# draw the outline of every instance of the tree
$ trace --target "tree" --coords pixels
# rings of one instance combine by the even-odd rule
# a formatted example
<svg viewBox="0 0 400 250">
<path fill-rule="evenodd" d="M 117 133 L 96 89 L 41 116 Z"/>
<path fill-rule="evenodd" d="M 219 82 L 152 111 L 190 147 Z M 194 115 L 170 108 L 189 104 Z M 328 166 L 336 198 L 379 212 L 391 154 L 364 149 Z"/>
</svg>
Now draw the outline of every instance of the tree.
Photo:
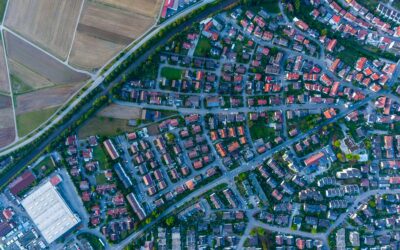
<svg viewBox="0 0 400 250">
<path fill-rule="evenodd" d="M 337 157 L 341 162 L 344 162 L 345 161 L 344 158 L 343 154 L 339 153 L 338 152 Z"/>
<path fill-rule="evenodd" d="M 339 148 L 341 144 L 339 140 L 337 140 L 333 142 L 333 145 L 338 148 Z"/>
<path fill-rule="evenodd" d="M 171 216 L 167 218 L 165 222 L 166 222 L 166 225 L 170 227 L 174 225 L 175 221 L 175 217 L 173 216 Z"/>
<path fill-rule="evenodd" d="M 296 11 L 297 13 L 300 9 L 300 7 L 301 3 L 300 0 L 295 0 L 294 5 Z"/>
</svg>

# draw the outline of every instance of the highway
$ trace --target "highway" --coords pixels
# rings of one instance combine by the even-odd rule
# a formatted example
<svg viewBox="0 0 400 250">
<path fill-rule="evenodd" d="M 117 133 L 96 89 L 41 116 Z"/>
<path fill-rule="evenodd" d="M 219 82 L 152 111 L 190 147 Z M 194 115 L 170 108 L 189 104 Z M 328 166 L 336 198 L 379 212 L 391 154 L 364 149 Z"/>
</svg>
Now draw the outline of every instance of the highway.
<svg viewBox="0 0 400 250">
<path fill-rule="evenodd" d="M 232 4 L 237 2 L 239 0 L 225 0 L 220 3 L 207 9 L 189 20 L 187 20 L 173 28 L 161 39 L 144 53 L 140 55 L 134 63 L 133 63 L 111 83 L 82 107 L 72 115 L 71 119 L 59 126 L 55 128 L 53 132 L 36 147 L 32 149 L 30 153 L 21 160 L 15 164 L 11 170 L 1 175 L 0 180 L 0 185 L 3 185 L 7 183 L 37 155 L 41 152 L 65 130 L 71 126 L 76 121 L 80 118 L 92 108 L 94 100 L 103 95 L 107 95 L 112 88 L 119 82 L 122 81 L 122 76 L 125 73 L 130 72 L 139 66 L 159 47 L 167 43 L 169 39 L 180 32 L 185 28 L 205 18 L 209 15 L 223 9 Z M 214 0 L 207 0 L 189 10 L 183 12 L 174 19 L 166 22 L 143 39 L 121 58 L 105 73 L 97 78 L 93 84 L 78 98 L 66 109 L 65 109 L 61 115 L 56 117 L 49 125 L 34 136 L 16 146 L 7 149 L 1 152 L 0 156 L 5 155 L 19 148 L 28 144 L 40 136 L 51 127 L 52 127 L 57 123 L 85 97 L 98 86 L 103 82 L 104 78 L 108 75 L 142 45 L 154 36 L 163 28 L 173 22 L 179 17 L 188 13 Z"/>
</svg>

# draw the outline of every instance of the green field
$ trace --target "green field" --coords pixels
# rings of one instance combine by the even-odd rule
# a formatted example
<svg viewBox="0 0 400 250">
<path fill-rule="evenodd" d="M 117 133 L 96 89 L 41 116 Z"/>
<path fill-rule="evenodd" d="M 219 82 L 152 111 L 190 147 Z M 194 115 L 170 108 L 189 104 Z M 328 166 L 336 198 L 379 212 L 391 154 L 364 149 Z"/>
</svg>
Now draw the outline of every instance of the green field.
<svg viewBox="0 0 400 250">
<path fill-rule="evenodd" d="M 267 12 L 278 13 L 280 12 L 278 1 L 279 0 L 263 0 L 261 4 L 261 5 Z"/>
<path fill-rule="evenodd" d="M 179 69 L 178 69 L 170 67 L 163 67 L 161 71 L 161 76 L 164 77 L 169 80 L 177 80 L 181 79 L 183 70 Z"/>
<path fill-rule="evenodd" d="M 131 131 L 134 129 L 128 125 L 128 120 L 101 117 L 96 116 L 89 120 L 80 128 L 78 133 L 80 138 L 84 138 L 88 137 L 92 135 L 105 136 L 109 137 L 117 135 L 123 132 Z"/>
<path fill-rule="evenodd" d="M 212 47 L 210 42 L 209 39 L 203 36 L 199 39 L 199 40 L 196 48 L 194 54 L 194 56 L 202 57 L 206 57 L 209 55 L 211 47 Z"/>
<path fill-rule="evenodd" d="M 109 169 L 109 164 L 107 158 L 106 152 L 102 149 L 102 146 L 98 145 L 100 146 L 95 147 L 93 153 L 93 158 L 98 161 L 99 161 L 99 168 L 103 170 Z"/>
<path fill-rule="evenodd" d="M 255 123 L 250 126 L 249 127 L 251 138 L 254 140 L 260 139 L 269 140 L 273 139 L 275 136 L 275 130 L 272 128 L 265 126 L 265 124 L 259 124 Z"/>
<path fill-rule="evenodd" d="M 50 116 L 54 114 L 55 112 L 59 107 L 51 107 L 53 108 L 42 109 L 44 110 L 30 112 L 18 115 L 16 117 L 17 124 L 18 134 L 20 137 L 24 136 L 38 127 L 47 120 Z"/>
</svg>

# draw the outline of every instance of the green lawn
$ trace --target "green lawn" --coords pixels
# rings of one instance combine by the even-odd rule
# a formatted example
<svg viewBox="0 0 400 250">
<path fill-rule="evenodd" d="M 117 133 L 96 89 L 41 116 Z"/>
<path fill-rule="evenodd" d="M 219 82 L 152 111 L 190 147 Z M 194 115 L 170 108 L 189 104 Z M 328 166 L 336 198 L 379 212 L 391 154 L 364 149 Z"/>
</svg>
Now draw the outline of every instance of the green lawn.
<svg viewBox="0 0 400 250">
<path fill-rule="evenodd" d="M 279 13 L 280 11 L 279 7 L 278 0 L 263 0 L 261 4 L 262 7 L 268 12 L 275 13 Z"/>
<path fill-rule="evenodd" d="M 35 174 L 37 175 L 41 175 L 46 176 L 53 172 L 55 170 L 55 166 L 52 161 L 50 156 L 49 156 L 47 157 L 46 157 L 40 162 L 32 169 Z"/>
<path fill-rule="evenodd" d="M 17 122 L 18 134 L 20 137 L 24 136 L 38 127 L 43 123 L 53 114 L 54 114 L 58 107 L 51 107 L 53 108 L 49 108 L 38 111 L 29 112 L 18 115 L 17 114 L 16 120 Z"/>
<path fill-rule="evenodd" d="M 80 138 L 85 138 L 94 135 L 110 137 L 115 136 L 124 132 L 132 131 L 134 129 L 128 125 L 128 120 L 100 117 L 96 116 L 91 118 L 86 122 L 85 122 L 83 126 L 79 128 L 78 134 Z"/>
<path fill-rule="evenodd" d="M 250 133 L 253 140 L 262 139 L 266 140 L 270 140 L 274 138 L 275 136 L 275 130 L 272 128 L 268 127 L 264 124 L 254 123 L 253 125 L 249 127 Z"/>
<path fill-rule="evenodd" d="M 108 182 L 104 174 L 102 173 L 98 174 L 96 176 L 96 185 L 100 185 L 107 184 Z"/>
<path fill-rule="evenodd" d="M 199 40 L 196 48 L 194 54 L 194 56 L 202 57 L 206 57 L 209 55 L 211 48 L 212 47 L 210 42 L 209 39 L 203 36 L 199 39 Z"/>
<path fill-rule="evenodd" d="M 181 79 L 182 75 L 182 71 L 183 70 L 170 67 L 163 67 L 161 71 L 161 76 L 164 77 L 169 80 L 177 80 Z"/>
<path fill-rule="evenodd" d="M 107 158 L 106 152 L 103 150 L 101 145 L 95 147 L 93 153 L 93 158 L 98 161 L 99 161 L 99 168 L 103 170 L 109 169 L 109 164 Z"/>
</svg>

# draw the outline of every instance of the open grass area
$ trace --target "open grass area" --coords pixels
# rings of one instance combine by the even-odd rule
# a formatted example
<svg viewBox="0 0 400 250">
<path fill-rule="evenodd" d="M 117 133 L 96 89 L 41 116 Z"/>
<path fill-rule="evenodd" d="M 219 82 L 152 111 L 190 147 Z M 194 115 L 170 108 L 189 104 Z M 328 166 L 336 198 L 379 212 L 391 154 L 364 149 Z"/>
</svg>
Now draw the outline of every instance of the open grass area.
<svg viewBox="0 0 400 250">
<path fill-rule="evenodd" d="M 80 128 L 78 133 L 80 138 L 86 138 L 89 136 L 94 135 L 111 137 L 119 134 L 123 132 L 131 131 L 134 129 L 128 125 L 128 120 L 117 119 L 113 118 L 107 118 L 96 116 L 89 120 Z"/>
<path fill-rule="evenodd" d="M 28 92 L 33 91 L 33 88 L 24 82 L 19 78 L 16 76 L 12 74 L 11 73 L 10 77 L 12 89 L 13 93 L 19 94 Z"/>
<path fill-rule="evenodd" d="M 262 7 L 268 12 L 275 13 L 279 13 L 280 11 L 278 1 L 280 0 L 263 0 L 261 4 Z"/>
<path fill-rule="evenodd" d="M 161 76 L 164 77 L 169 80 L 177 80 L 181 79 L 182 73 L 182 71 L 183 70 L 170 67 L 163 67 L 161 71 Z"/>
<path fill-rule="evenodd" d="M 106 153 L 103 149 L 101 145 L 95 147 L 93 153 L 93 158 L 99 162 L 99 167 L 101 170 L 105 170 L 110 168 L 110 164 L 108 162 Z"/>
<path fill-rule="evenodd" d="M 17 122 L 18 134 L 20 137 L 24 136 L 38 127 L 48 119 L 58 108 L 59 107 L 51 107 L 53 108 L 49 108 L 38 111 L 29 112 L 18 115 L 17 114 L 16 120 Z"/>
<path fill-rule="evenodd" d="M 199 40 L 196 48 L 194 54 L 194 56 L 202 57 L 206 57 L 209 55 L 211 47 L 212 47 L 210 41 L 206 37 L 202 36 Z"/>
<path fill-rule="evenodd" d="M 103 185 L 108 183 L 108 182 L 104 174 L 102 173 L 98 174 L 96 176 L 96 185 Z"/>
<path fill-rule="evenodd" d="M 255 140 L 259 139 L 270 140 L 274 138 L 275 136 L 275 130 L 272 128 L 266 126 L 265 124 L 253 123 L 249 128 L 252 139 Z"/>
</svg>

